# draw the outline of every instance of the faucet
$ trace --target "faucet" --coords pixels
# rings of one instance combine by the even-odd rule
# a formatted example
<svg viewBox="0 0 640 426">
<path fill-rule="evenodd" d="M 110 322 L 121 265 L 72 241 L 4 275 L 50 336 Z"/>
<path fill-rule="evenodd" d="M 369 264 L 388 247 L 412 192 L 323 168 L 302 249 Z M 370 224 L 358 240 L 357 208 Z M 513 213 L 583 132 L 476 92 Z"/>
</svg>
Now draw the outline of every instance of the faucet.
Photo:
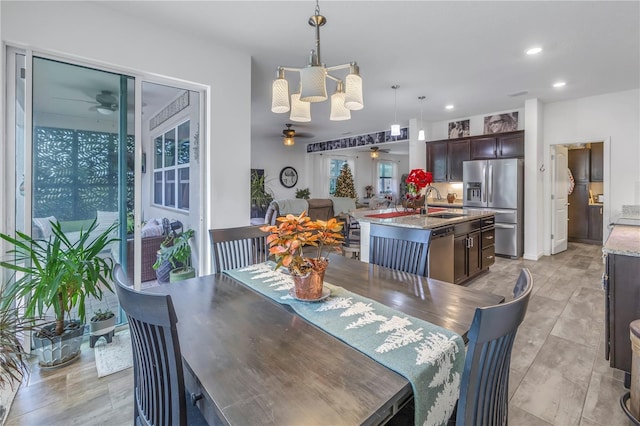
<svg viewBox="0 0 640 426">
<path fill-rule="evenodd" d="M 436 187 L 429 185 L 426 187 L 425 198 L 425 204 L 432 190 L 436 192 L 436 198 L 437 200 L 441 200 L 442 199 L 441 195 L 439 191 Z"/>
</svg>

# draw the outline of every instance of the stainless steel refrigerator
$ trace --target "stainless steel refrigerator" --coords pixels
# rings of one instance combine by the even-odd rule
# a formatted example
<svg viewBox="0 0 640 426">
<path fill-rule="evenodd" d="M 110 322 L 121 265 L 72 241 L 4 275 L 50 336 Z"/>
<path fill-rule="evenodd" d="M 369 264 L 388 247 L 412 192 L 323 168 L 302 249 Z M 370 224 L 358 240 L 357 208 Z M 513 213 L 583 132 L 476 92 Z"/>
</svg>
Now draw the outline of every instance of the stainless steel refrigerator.
<svg viewBox="0 0 640 426">
<path fill-rule="evenodd" d="M 523 237 L 524 233 L 523 220 L 524 184 L 523 159 L 496 159 L 494 160 L 476 160 L 463 162 L 463 207 L 468 208 L 476 208 L 492 210 L 496 213 L 495 232 L 495 254 L 514 258 L 522 256 L 523 252 Z"/>
</svg>

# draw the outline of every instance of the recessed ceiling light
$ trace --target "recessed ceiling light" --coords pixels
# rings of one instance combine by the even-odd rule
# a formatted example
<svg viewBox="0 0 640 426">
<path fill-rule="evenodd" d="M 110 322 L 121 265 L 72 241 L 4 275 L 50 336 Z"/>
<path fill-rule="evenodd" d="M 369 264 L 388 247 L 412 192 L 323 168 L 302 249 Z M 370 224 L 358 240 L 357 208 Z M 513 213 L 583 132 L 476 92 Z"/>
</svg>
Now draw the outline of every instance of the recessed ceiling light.
<svg viewBox="0 0 640 426">
<path fill-rule="evenodd" d="M 566 82 L 562 81 L 560 81 L 553 84 L 554 89 L 555 88 L 559 88 L 562 87 L 566 85 Z"/>
<path fill-rule="evenodd" d="M 450 110 L 454 108 L 454 105 L 453 105 L 449 104 L 451 105 L 447 105 L 446 104 L 445 109 Z"/>
<path fill-rule="evenodd" d="M 539 53 L 542 52 L 542 48 L 540 47 L 533 47 L 526 50 L 526 52 L 527 55 L 534 55 Z"/>
</svg>

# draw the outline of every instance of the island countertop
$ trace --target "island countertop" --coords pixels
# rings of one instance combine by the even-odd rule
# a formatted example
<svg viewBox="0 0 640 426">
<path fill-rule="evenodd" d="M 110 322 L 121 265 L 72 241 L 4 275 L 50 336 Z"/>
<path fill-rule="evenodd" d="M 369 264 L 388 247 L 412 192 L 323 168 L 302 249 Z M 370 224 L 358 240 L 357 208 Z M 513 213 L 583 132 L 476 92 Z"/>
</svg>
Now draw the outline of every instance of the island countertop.
<svg viewBox="0 0 640 426">
<path fill-rule="evenodd" d="M 640 226 L 635 226 L 615 225 L 602 249 L 604 253 L 624 255 L 638 257 L 640 257 Z"/>
<path fill-rule="evenodd" d="M 495 211 L 485 210 L 450 208 L 434 208 L 430 207 L 430 213 L 425 216 L 417 214 L 397 216 L 395 217 L 371 217 L 371 215 L 381 215 L 390 216 L 395 213 L 403 213 L 401 208 L 397 210 L 393 208 L 378 210 L 357 210 L 351 213 L 359 222 L 365 222 L 406 227 L 429 229 L 437 228 L 442 226 L 465 222 L 471 220 L 489 217 L 495 215 Z M 450 214 L 456 216 L 448 218 L 432 217 L 437 214 Z"/>
</svg>

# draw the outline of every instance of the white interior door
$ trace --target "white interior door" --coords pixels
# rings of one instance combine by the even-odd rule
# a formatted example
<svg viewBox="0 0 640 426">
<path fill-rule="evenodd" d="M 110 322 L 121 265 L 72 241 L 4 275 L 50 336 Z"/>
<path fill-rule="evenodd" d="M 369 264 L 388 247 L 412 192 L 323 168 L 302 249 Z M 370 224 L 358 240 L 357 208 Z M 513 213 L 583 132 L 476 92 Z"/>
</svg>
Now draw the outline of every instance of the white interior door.
<svg viewBox="0 0 640 426">
<path fill-rule="evenodd" d="M 551 146 L 552 154 L 552 225 L 551 254 L 557 254 L 567 249 L 568 219 L 568 189 L 569 185 L 568 168 L 568 149 L 560 145 Z"/>
</svg>

